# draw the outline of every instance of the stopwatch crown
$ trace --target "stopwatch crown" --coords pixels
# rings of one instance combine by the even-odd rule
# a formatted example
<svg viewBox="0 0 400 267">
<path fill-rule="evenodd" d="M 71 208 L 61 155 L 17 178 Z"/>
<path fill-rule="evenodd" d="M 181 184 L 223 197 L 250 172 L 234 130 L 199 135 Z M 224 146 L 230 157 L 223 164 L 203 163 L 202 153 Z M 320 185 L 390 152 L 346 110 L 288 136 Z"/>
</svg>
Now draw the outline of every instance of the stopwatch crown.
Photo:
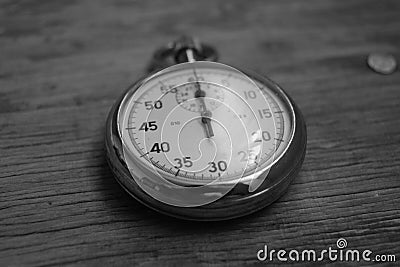
<svg viewBox="0 0 400 267">
<path fill-rule="evenodd" d="M 179 38 L 156 50 L 150 63 L 148 69 L 149 72 L 157 71 L 170 66 L 181 63 L 191 61 L 188 57 L 186 52 L 190 50 L 194 60 L 207 61 L 217 61 L 218 57 L 217 50 L 212 46 L 200 42 L 198 38 L 193 37 L 184 35 Z"/>
</svg>

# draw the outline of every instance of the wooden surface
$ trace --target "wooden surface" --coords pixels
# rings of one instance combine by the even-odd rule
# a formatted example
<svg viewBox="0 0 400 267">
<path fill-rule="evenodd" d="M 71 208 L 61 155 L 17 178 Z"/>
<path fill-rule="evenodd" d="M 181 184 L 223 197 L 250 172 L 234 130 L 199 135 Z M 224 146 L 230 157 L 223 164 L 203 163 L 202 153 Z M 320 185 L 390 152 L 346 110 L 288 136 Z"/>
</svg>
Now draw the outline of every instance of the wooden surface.
<svg viewBox="0 0 400 267">
<path fill-rule="evenodd" d="M 400 259 L 400 71 L 388 76 L 376 74 L 366 66 L 366 56 L 372 52 L 390 52 L 400 61 L 400 0 L 338 1 L 160 1 L 58 1 L 35 1 L 1 1 L 0 13 L 0 266 L 28 265 L 43 266 L 63 264 L 91 265 L 164 264 L 172 265 L 257 263 L 256 252 L 266 244 L 275 249 L 325 249 L 329 246 L 335 247 L 337 238 L 346 238 L 349 248 L 396 255 Z M 180 221 L 157 214 L 130 198 L 114 180 L 104 158 L 103 141 L 105 118 L 114 101 L 128 85 L 141 76 L 154 49 L 184 33 L 195 35 L 219 48 L 221 61 L 246 67 L 270 76 L 292 96 L 303 112 L 308 125 L 308 149 L 303 168 L 285 196 L 267 209 L 245 218 L 219 223 L 197 223 Z"/>
</svg>

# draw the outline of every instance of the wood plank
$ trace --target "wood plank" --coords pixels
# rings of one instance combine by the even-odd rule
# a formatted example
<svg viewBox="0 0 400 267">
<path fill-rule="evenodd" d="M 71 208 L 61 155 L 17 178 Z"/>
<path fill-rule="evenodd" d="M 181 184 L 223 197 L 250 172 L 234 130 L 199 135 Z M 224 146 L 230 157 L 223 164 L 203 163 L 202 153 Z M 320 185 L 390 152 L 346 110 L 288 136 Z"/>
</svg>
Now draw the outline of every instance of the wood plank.
<svg viewBox="0 0 400 267">
<path fill-rule="evenodd" d="M 351 249 L 370 249 L 376 254 L 395 254 L 400 261 L 400 101 L 400 71 L 388 76 L 376 74 L 366 66 L 366 58 L 370 52 L 388 52 L 400 59 L 400 2 L 395 0 L 367 1 L 350 0 L 346 1 L 313 0 L 306 3 L 295 1 L 130 1 L 87 1 L 4 1 L 0 3 L 0 214 L 0 266 L 21 265 L 45 266 L 65 264 L 78 265 L 125 265 L 140 264 L 187 265 L 191 264 L 240 265 L 258 263 L 256 252 L 266 244 L 272 248 L 321 250 L 334 245 L 339 237 L 346 238 Z M 105 160 L 103 146 L 105 118 L 114 101 L 126 87 L 145 73 L 145 68 L 154 49 L 184 33 L 195 35 L 219 48 L 221 61 L 251 69 L 269 76 L 280 84 L 296 100 L 306 119 L 308 131 L 307 155 L 301 172 L 284 196 L 271 206 L 253 215 L 227 222 L 211 223 L 185 222 L 157 214 L 130 198 L 114 180 Z"/>
</svg>

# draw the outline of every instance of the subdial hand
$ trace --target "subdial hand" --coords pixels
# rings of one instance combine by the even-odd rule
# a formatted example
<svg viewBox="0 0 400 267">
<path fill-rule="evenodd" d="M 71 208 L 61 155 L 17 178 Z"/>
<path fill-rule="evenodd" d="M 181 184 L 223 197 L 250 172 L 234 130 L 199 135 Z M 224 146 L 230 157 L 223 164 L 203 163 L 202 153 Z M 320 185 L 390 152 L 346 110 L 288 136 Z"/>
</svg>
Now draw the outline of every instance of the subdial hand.
<svg viewBox="0 0 400 267">
<path fill-rule="evenodd" d="M 201 120 L 203 125 L 205 129 L 207 138 L 210 138 L 214 136 L 214 132 L 211 123 L 212 112 L 207 109 L 206 104 L 204 98 L 206 94 L 204 90 L 201 90 L 201 86 L 197 81 L 196 83 L 196 88 L 195 96 L 200 102 L 202 120 Z"/>
</svg>

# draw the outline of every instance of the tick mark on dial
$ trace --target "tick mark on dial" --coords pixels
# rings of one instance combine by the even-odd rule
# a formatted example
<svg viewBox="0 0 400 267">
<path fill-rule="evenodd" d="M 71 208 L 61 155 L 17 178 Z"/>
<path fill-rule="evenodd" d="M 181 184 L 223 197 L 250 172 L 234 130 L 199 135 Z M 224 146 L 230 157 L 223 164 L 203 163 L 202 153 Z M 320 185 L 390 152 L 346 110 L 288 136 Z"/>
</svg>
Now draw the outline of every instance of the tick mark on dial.
<svg viewBox="0 0 400 267">
<path fill-rule="evenodd" d="M 141 157 L 143 157 L 149 154 L 149 152 L 146 153 L 140 156 Z"/>
</svg>

